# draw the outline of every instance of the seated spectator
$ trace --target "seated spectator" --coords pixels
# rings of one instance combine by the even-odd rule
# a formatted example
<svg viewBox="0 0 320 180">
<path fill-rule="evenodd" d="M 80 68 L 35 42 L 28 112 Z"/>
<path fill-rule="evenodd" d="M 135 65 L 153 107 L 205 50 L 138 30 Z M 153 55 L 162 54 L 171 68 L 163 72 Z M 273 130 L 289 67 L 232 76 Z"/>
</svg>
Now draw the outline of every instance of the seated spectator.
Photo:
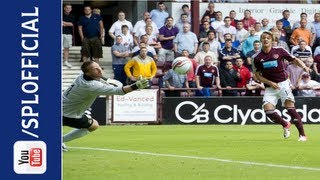
<svg viewBox="0 0 320 180">
<path fill-rule="evenodd" d="M 255 78 L 254 74 L 253 73 L 253 78 L 252 76 L 246 85 L 247 90 L 246 91 L 245 96 L 261 96 L 261 91 L 266 88 L 265 87 L 263 83 L 259 81 Z"/>
<path fill-rule="evenodd" d="M 182 52 L 182 56 L 185 57 L 186 57 L 191 61 L 192 65 L 190 69 L 187 74 L 187 78 L 188 82 L 190 88 L 195 88 L 196 86 L 196 71 L 198 64 L 194 59 L 190 58 L 189 59 L 189 54 L 188 50 L 183 50 Z M 188 91 L 188 94 L 192 93 L 190 92 L 192 91 Z"/>
<path fill-rule="evenodd" d="M 247 57 L 247 54 L 248 52 L 253 50 L 255 48 L 253 47 L 254 41 L 259 40 L 260 40 L 260 37 L 255 34 L 256 32 L 254 28 L 249 28 L 249 32 L 250 34 L 247 38 L 243 43 L 242 48 L 242 52 L 245 57 Z"/>
<path fill-rule="evenodd" d="M 249 51 L 246 56 L 247 56 L 246 58 L 246 62 L 244 63 L 247 68 L 252 72 L 252 64 L 253 60 L 252 56 L 261 50 L 261 42 L 259 40 L 255 40 L 253 43 L 253 48 L 254 46 L 253 50 Z"/>
<path fill-rule="evenodd" d="M 128 79 L 128 83 L 126 84 L 132 84 L 136 82 L 140 76 L 149 79 L 151 85 L 152 78 L 156 75 L 157 69 L 157 67 L 155 61 L 149 56 L 147 56 L 147 52 L 148 52 L 146 47 L 141 47 L 139 55 L 134 57 L 125 64 L 124 70 L 126 74 Z"/>
<path fill-rule="evenodd" d="M 279 33 L 278 37 L 280 41 L 281 40 L 285 42 L 289 42 L 289 37 L 288 37 L 285 29 L 283 29 L 283 22 L 281 20 L 277 20 L 276 23 L 276 27 L 278 30 Z"/>
<path fill-rule="evenodd" d="M 189 51 L 190 55 L 188 56 L 193 57 L 194 57 L 198 49 L 198 41 L 197 37 L 194 33 L 190 31 L 190 25 L 189 23 L 185 23 L 183 26 L 183 32 L 179 32 L 173 41 L 174 45 L 175 57 L 177 57 L 181 56 L 182 50 L 186 49 Z"/>
<path fill-rule="evenodd" d="M 221 86 L 222 88 L 226 88 L 229 90 L 222 90 L 222 95 L 225 96 L 236 96 L 238 95 L 238 91 L 236 90 L 230 90 L 233 88 L 237 88 L 237 84 L 240 80 L 241 82 L 240 73 L 233 69 L 233 63 L 230 61 L 226 61 L 225 66 L 220 68 L 219 70 L 220 74 L 220 78 Z"/>
<path fill-rule="evenodd" d="M 267 18 L 263 18 L 261 21 L 262 27 L 261 26 L 261 31 L 269 31 L 271 27 L 269 25 L 269 20 Z"/>
<path fill-rule="evenodd" d="M 202 18 L 205 16 L 209 16 L 210 20 L 209 18 L 210 23 L 215 21 L 216 19 L 216 14 L 217 12 L 215 10 L 215 6 L 213 2 L 209 2 L 208 4 L 208 8 L 203 15 Z"/>
<path fill-rule="evenodd" d="M 210 51 L 211 51 L 215 53 L 218 58 L 219 55 L 219 50 L 221 49 L 221 45 L 216 39 L 215 32 L 213 31 L 209 31 L 208 34 L 208 39 L 207 41 L 210 45 Z M 203 50 L 202 49 L 202 46 L 204 42 L 202 42 L 199 46 L 199 51 Z"/>
<path fill-rule="evenodd" d="M 293 94 L 294 96 L 298 96 L 298 89 L 302 74 L 304 73 L 304 70 L 300 67 L 295 64 L 295 63 L 291 63 L 287 66 L 286 71 L 288 74 L 291 84 L 290 86 Z"/>
<path fill-rule="evenodd" d="M 220 67 L 225 67 L 225 65 L 226 61 L 230 61 L 234 64 L 235 64 L 235 60 L 240 57 L 240 53 L 237 49 L 232 47 L 232 40 L 230 39 L 226 39 L 225 46 L 224 48 L 219 51 L 219 55 Z"/>
<path fill-rule="evenodd" d="M 298 58 L 302 60 L 311 56 L 312 54 L 311 48 L 309 45 L 310 50 L 306 49 L 307 44 L 306 43 L 304 40 L 301 40 L 299 43 L 298 48 L 292 48 L 291 54 Z"/>
<path fill-rule="evenodd" d="M 144 26 L 140 26 L 140 28 L 135 31 L 134 36 L 134 41 L 135 45 L 138 45 L 140 41 L 138 40 L 140 39 L 142 35 L 147 34 L 147 28 L 151 29 L 151 33 L 149 33 L 151 36 L 158 37 L 159 33 L 158 27 L 156 26 L 154 22 L 152 22 L 151 18 L 146 18 L 145 23 L 145 25 Z"/>
<path fill-rule="evenodd" d="M 273 47 L 281 47 L 288 51 L 289 53 L 289 48 L 287 43 L 286 42 L 281 40 L 276 36 L 274 39 L 274 41 L 272 43 Z"/>
<path fill-rule="evenodd" d="M 240 45 L 240 41 L 236 40 L 234 41 L 232 41 L 232 47 L 238 49 L 238 48 Z M 226 33 L 225 35 L 224 33 L 224 39 L 232 39 L 232 35 L 230 33 Z M 222 49 L 225 45 L 225 42 L 221 43 L 223 42 L 220 42 Z"/>
<path fill-rule="evenodd" d="M 203 27 L 201 31 L 199 33 L 198 40 L 199 38 L 199 43 L 201 43 L 205 41 L 208 41 L 208 32 L 210 31 L 210 27 L 211 27 L 208 21 L 206 21 L 202 23 Z"/>
<path fill-rule="evenodd" d="M 242 21 L 238 21 L 237 24 L 236 37 L 236 41 L 239 41 L 240 44 L 237 49 L 241 51 L 242 51 L 242 47 L 243 43 L 249 35 L 248 31 L 243 28 L 243 23 Z"/>
<path fill-rule="evenodd" d="M 185 4 L 183 6 L 182 4 L 181 10 L 182 8 L 182 13 L 185 14 L 187 14 L 188 18 L 188 23 L 191 23 L 191 11 L 189 7 L 189 5 Z"/>
<path fill-rule="evenodd" d="M 316 54 L 318 55 L 314 56 L 314 62 L 313 66 L 314 68 L 313 67 L 315 74 L 316 72 L 317 77 L 317 81 L 320 82 L 320 54 Z"/>
<path fill-rule="evenodd" d="M 303 19 L 300 22 L 300 27 L 295 29 L 292 33 L 290 39 L 290 43 L 294 45 L 298 45 L 299 43 L 299 41 L 303 40 L 308 44 L 306 45 L 312 46 L 313 44 L 312 39 L 312 35 L 311 31 L 306 28 L 307 22 L 307 20 Z"/>
<path fill-rule="evenodd" d="M 206 56 L 204 59 L 204 64 L 198 66 L 198 67 L 196 71 L 196 85 L 198 90 L 196 92 L 196 96 L 209 96 L 213 95 L 213 92 L 209 89 L 214 87 L 214 85 L 215 83 L 217 88 L 221 88 L 220 83 L 219 72 L 218 68 L 214 65 L 213 66 L 211 56 Z"/>
<path fill-rule="evenodd" d="M 162 78 L 165 84 L 165 87 L 170 89 L 164 91 L 166 97 L 180 97 L 181 95 L 182 90 L 175 90 L 175 88 L 189 88 L 189 87 L 186 74 L 183 75 L 175 73 L 169 64 L 165 64 L 167 65 L 163 68 L 164 75 Z"/>
<path fill-rule="evenodd" d="M 210 18 L 207 14 L 205 17 L 204 15 L 202 19 L 201 20 L 201 24 L 199 26 L 199 32 L 203 31 L 204 29 L 204 22 L 208 22 L 209 26 L 210 31 L 211 30 L 214 30 L 212 26 L 211 25 Z"/>
<path fill-rule="evenodd" d="M 210 50 L 210 44 L 207 42 L 203 42 L 202 45 L 202 50 L 197 53 L 194 58 L 197 63 L 200 64 L 204 64 L 204 58 L 207 56 L 211 56 L 213 64 L 216 65 L 218 64 L 218 60 L 216 54 L 211 51 Z"/>
<path fill-rule="evenodd" d="M 316 81 L 312 80 L 311 79 L 310 75 L 307 73 L 306 73 L 302 75 L 302 80 L 300 82 L 299 87 L 300 91 L 300 95 L 306 97 L 315 97 L 316 95 L 315 89 L 316 90 L 320 89 L 320 83 Z"/>
<path fill-rule="evenodd" d="M 175 25 L 175 27 L 177 27 L 179 31 L 179 32 L 183 32 L 183 25 L 186 23 L 190 24 L 190 29 L 191 28 L 191 24 L 189 23 L 188 16 L 188 15 L 183 13 L 183 14 L 180 15 L 180 19 Z"/>
<path fill-rule="evenodd" d="M 256 22 L 254 26 L 255 31 L 255 35 L 259 37 L 260 39 L 260 37 L 263 32 L 261 29 L 261 23 L 260 22 Z"/>
<path fill-rule="evenodd" d="M 311 57 L 309 57 L 305 59 L 304 62 L 306 66 L 310 69 L 309 74 L 312 80 L 318 81 L 318 76 L 316 72 L 315 70 L 314 72 L 314 66 L 313 68 L 314 64 L 314 59 Z"/>
<path fill-rule="evenodd" d="M 249 30 L 250 27 L 254 27 L 254 26 L 256 22 L 256 21 L 251 15 L 251 11 L 249 10 L 245 10 L 244 13 L 244 17 L 241 21 L 243 22 L 243 25 L 244 29 Z"/>
<path fill-rule="evenodd" d="M 224 35 L 227 33 L 229 33 L 231 36 L 232 42 L 236 41 L 235 40 L 236 32 L 236 28 L 232 26 L 231 25 L 231 18 L 228 16 L 227 15 L 224 19 L 224 25 L 219 26 L 216 30 L 218 34 L 219 41 L 222 43 L 226 42 L 225 41 Z"/>
<path fill-rule="evenodd" d="M 158 40 L 157 35 L 153 34 L 153 27 L 148 25 L 146 27 L 146 34 L 145 34 L 148 38 L 147 44 L 150 46 L 154 47 L 157 52 L 161 47 L 160 41 L 159 43 Z"/>
<path fill-rule="evenodd" d="M 151 46 L 147 46 L 145 42 L 141 42 L 140 41 L 139 46 L 135 46 L 132 50 L 130 54 L 130 57 L 132 57 L 136 56 L 140 54 L 140 50 L 142 47 L 146 47 L 147 49 L 147 55 L 153 58 L 156 57 L 157 57 L 157 55 L 155 49 Z"/>
<path fill-rule="evenodd" d="M 236 11 L 235 10 L 231 10 L 229 13 L 229 16 L 231 20 L 231 26 L 236 27 L 237 26 L 237 22 L 240 20 L 236 19 Z"/>
<path fill-rule="evenodd" d="M 235 68 L 233 69 L 241 75 L 239 77 L 241 80 L 237 82 L 237 87 L 240 88 L 245 88 L 248 81 L 250 80 L 251 76 L 250 70 L 246 67 L 244 66 L 244 62 L 242 58 L 237 58 L 235 64 L 233 68 Z"/>
<path fill-rule="evenodd" d="M 212 28 L 216 30 L 217 29 L 221 26 L 225 24 L 224 23 L 222 13 L 221 11 L 217 11 L 216 13 L 216 17 L 215 21 L 211 22 L 211 26 L 214 27 Z"/>
</svg>

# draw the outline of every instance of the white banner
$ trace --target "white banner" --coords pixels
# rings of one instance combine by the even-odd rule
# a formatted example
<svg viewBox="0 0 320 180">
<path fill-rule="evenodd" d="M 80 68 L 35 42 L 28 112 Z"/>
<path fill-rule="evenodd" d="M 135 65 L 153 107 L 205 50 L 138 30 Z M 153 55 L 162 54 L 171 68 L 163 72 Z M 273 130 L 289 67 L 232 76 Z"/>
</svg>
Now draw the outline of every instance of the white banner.
<svg viewBox="0 0 320 180">
<path fill-rule="evenodd" d="M 158 89 L 143 89 L 145 90 L 134 91 L 123 96 L 114 95 L 113 99 L 113 122 L 153 122 L 157 121 L 157 97 Z"/>
<path fill-rule="evenodd" d="M 282 4 L 260 3 L 215 3 L 215 11 L 221 11 L 224 19 L 225 16 L 229 16 L 229 12 L 232 10 L 235 10 L 237 15 L 235 19 L 241 20 L 244 16 L 244 11 L 247 9 L 251 11 L 251 16 L 259 22 L 264 18 L 269 19 L 269 25 L 274 26 L 276 21 L 282 18 L 282 11 L 286 9 L 290 11 L 290 15 L 289 20 L 292 26 L 294 22 L 299 21 L 300 19 L 300 13 L 304 12 L 308 14 L 308 21 L 314 21 L 314 13 L 320 12 L 320 4 Z M 181 8 L 183 4 L 188 4 L 190 7 L 190 3 L 172 3 L 171 12 L 173 18 L 176 23 L 178 21 L 182 12 Z M 201 20 L 202 16 L 207 9 L 208 3 L 200 3 L 199 8 L 199 20 Z"/>
</svg>

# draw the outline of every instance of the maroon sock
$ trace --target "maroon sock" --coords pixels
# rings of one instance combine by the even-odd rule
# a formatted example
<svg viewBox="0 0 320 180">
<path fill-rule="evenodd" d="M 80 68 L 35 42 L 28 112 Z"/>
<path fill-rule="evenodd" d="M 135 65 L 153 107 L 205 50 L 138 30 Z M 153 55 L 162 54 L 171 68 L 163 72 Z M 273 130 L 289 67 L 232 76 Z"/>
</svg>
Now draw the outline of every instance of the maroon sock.
<svg viewBox="0 0 320 180">
<path fill-rule="evenodd" d="M 284 127 L 287 126 L 287 122 L 283 120 L 283 119 L 278 113 L 273 110 L 269 110 L 265 111 L 265 112 L 267 116 L 268 117 L 273 121 L 276 123 L 280 124 Z"/>
<path fill-rule="evenodd" d="M 291 117 L 292 122 L 294 123 L 299 132 L 299 135 L 305 136 L 303 125 L 301 118 L 301 117 L 297 112 L 295 108 L 294 107 L 292 108 L 287 108 L 288 113 Z"/>
</svg>

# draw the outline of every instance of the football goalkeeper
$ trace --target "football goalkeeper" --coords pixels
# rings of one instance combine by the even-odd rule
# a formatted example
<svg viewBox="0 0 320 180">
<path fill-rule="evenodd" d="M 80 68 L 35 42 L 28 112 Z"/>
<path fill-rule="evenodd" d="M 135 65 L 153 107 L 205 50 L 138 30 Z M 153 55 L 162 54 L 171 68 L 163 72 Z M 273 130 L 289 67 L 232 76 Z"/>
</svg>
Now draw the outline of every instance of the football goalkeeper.
<svg viewBox="0 0 320 180">
<path fill-rule="evenodd" d="M 67 142 L 86 135 L 90 132 L 95 131 L 99 126 L 98 122 L 85 112 L 91 106 L 95 100 L 99 95 L 122 95 L 130 92 L 134 90 L 147 88 L 149 85 L 148 80 L 143 78 L 138 79 L 135 83 L 130 85 L 124 86 L 118 81 L 113 79 L 108 79 L 103 77 L 103 71 L 99 64 L 93 61 L 87 61 L 82 64 L 81 69 L 83 74 L 79 75 L 67 90 L 63 94 L 63 126 L 67 126 L 71 127 L 76 128 L 63 136 L 63 142 Z M 63 143 L 62 147 L 65 152 L 67 149 Z"/>
</svg>

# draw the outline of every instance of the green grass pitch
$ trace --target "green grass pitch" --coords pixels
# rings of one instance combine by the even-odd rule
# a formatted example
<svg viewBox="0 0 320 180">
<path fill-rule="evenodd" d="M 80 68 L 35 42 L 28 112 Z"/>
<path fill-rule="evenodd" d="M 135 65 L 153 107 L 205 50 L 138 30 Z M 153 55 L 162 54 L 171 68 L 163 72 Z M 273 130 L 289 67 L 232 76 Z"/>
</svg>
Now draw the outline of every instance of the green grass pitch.
<svg viewBox="0 0 320 180">
<path fill-rule="evenodd" d="M 311 180 L 320 178 L 320 125 L 304 125 L 308 138 L 308 142 L 298 142 L 298 133 L 295 126 L 291 126 L 291 138 L 283 139 L 282 135 L 283 131 L 280 125 L 247 125 L 243 126 L 237 125 L 160 125 L 156 126 L 146 125 L 126 125 L 124 126 L 107 126 L 101 127 L 96 131 L 82 138 L 66 143 L 69 148 L 69 152 L 63 152 L 63 180 L 184 180 L 225 179 L 236 180 L 240 179 L 265 180 L 279 179 L 288 180 Z M 63 133 L 69 132 L 70 128 L 63 127 Z M 83 147 L 91 149 L 82 149 L 78 147 Z"/>
</svg>

